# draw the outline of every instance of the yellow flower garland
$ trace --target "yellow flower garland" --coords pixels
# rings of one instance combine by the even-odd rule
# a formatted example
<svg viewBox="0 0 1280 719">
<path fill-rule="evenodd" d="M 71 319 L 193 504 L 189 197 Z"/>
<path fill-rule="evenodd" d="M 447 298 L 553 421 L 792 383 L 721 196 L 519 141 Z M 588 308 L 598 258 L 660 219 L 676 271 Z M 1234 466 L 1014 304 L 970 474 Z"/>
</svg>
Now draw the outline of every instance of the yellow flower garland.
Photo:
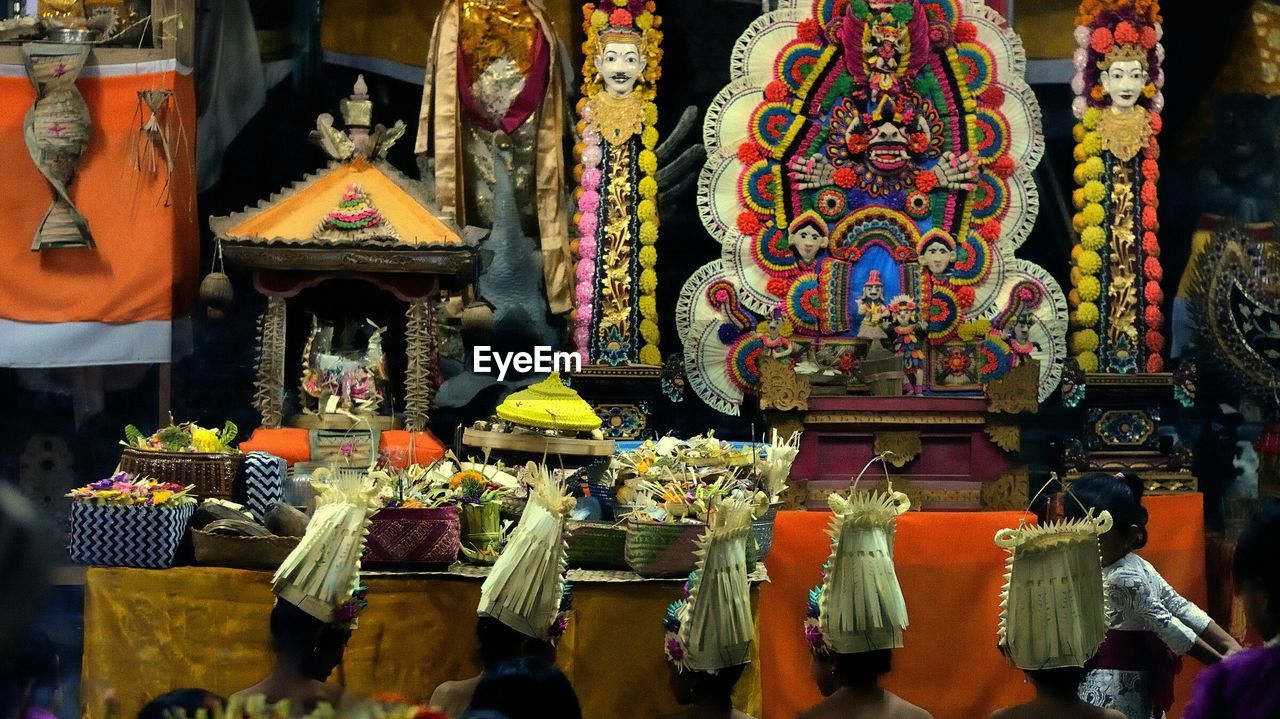
<svg viewBox="0 0 1280 719">
<path fill-rule="evenodd" d="M 1078 187 L 1072 194 L 1073 203 L 1078 210 L 1073 219 L 1073 226 L 1079 236 L 1079 241 L 1072 251 L 1071 281 L 1074 289 L 1067 296 L 1071 305 L 1070 326 L 1074 331 L 1068 336 L 1068 349 L 1082 371 L 1093 372 L 1098 371 L 1098 325 L 1101 319 L 1099 307 L 1096 303 L 1101 293 L 1101 283 L 1099 276 L 1103 269 L 1103 261 L 1099 252 L 1106 242 L 1105 211 L 1101 203 L 1106 197 L 1106 187 L 1101 180 L 1105 167 L 1101 156 L 1103 144 L 1097 130 L 1101 112 L 1095 108 L 1089 108 L 1073 129 L 1073 137 L 1076 141 L 1074 156 L 1077 162 L 1073 177 Z"/>
</svg>

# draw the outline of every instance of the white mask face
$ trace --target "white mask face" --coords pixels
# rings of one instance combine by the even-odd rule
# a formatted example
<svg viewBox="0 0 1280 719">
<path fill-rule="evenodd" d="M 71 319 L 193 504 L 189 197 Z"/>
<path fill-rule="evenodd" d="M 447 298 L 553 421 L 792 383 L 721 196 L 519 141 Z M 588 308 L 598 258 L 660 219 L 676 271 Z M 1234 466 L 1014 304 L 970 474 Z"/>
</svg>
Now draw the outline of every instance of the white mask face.
<svg viewBox="0 0 1280 719">
<path fill-rule="evenodd" d="M 603 48 L 601 52 L 596 58 L 596 66 L 606 90 L 611 94 L 621 96 L 629 94 L 634 88 L 648 61 L 637 44 L 626 42 L 609 42 Z"/>
<path fill-rule="evenodd" d="M 1148 80 L 1148 73 L 1137 60 L 1127 60 L 1112 63 L 1110 67 L 1101 73 L 1100 79 L 1104 91 L 1111 100 L 1113 108 L 1124 110 L 1132 109 L 1142 96 L 1142 91 Z"/>
<path fill-rule="evenodd" d="M 827 238 L 820 234 L 817 229 L 810 225 L 806 225 L 791 235 L 791 243 L 800 259 L 807 264 L 813 262 L 821 249 L 827 245 Z"/>
</svg>

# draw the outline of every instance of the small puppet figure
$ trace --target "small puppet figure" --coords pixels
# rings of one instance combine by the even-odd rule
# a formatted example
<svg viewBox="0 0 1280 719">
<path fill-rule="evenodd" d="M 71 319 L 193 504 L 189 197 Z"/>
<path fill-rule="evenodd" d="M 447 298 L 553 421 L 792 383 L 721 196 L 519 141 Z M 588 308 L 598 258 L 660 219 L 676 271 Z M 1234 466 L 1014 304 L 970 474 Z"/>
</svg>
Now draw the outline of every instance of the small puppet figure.
<svg viewBox="0 0 1280 719">
<path fill-rule="evenodd" d="M 919 395 L 923 393 L 923 382 L 925 354 L 919 333 L 920 329 L 917 303 L 908 295 L 897 295 L 892 301 L 888 309 L 893 319 L 893 349 L 901 359 L 904 376 L 904 385 L 910 395 Z"/>
<path fill-rule="evenodd" d="M 858 311 L 861 318 L 861 322 L 857 336 L 862 339 L 878 340 L 887 338 L 884 327 L 889 318 L 889 312 L 885 306 L 884 290 L 882 281 L 878 270 L 871 270 L 863 287 L 861 297 L 858 303 Z"/>
<path fill-rule="evenodd" d="M 794 348 L 790 338 L 793 332 L 793 328 L 790 322 L 784 317 L 781 309 L 775 309 L 769 319 L 759 324 L 757 328 L 757 332 L 764 347 L 764 352 L 775 359 L 791 362 L 790 358 L 793 352 Z"/>
<path fill-rule="evenodd" d="M 1035 323 L 1034 315 L 1029 312 L 1024 312 L 1017 315 L 1012 325 L 1006 332 L 1005 338 L 1015 355 L 1015 362 L 1019 364 L 1029 358 L 1035 349 L 1035 345 L 1031 338 L 1031 331 Z"/>
</svg>

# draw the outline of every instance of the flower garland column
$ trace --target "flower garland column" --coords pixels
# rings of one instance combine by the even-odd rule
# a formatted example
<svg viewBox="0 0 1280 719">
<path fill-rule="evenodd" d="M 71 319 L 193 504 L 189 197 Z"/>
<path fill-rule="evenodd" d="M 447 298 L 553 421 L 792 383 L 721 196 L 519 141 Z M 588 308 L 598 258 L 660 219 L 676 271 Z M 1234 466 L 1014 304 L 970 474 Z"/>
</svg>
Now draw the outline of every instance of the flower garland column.
<svg viewBox="0 0 1280 719">
<path fill-rule="evenodd" d="M 1076 158 L 1073 224 L 1080 240 L 1072 251 L 1070 352 L 1084 372 L 1136 373 L 1164 371 L 1164 346 L 1160 252 L 1157 233 L 1158 134 L 1161 126 L 1163 71 L 1159 6 L 1152 0 L 1085 0 L 1077 16 L 1073 111 L 1080 120 L 1074 129 Z"/>
<path fill-rule="evenodd" d="M 584 5 L 585 52 L 583 98 L 577 107 L 581 117 L 578 128 L 583 140 L 575 149 L 577 179 L 575 224 L 578 231 L 573 343 L 586 364 L 598 365 L 661 364 L 655 295 L 658 224 L 656 171 L 657 109 L 653 99 L 660 72 L 660 18 L 654 14 L 655 3 L 642 0 L 608 0 L 600 6 Z"/>
</svg>

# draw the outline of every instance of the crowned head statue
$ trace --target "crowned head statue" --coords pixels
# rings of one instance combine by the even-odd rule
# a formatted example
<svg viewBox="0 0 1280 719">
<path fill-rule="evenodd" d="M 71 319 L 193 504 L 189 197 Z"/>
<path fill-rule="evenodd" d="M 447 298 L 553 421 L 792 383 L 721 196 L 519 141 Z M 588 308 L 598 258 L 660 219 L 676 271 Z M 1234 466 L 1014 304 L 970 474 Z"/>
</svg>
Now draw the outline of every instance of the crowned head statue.
<svg viewBox="0 0 1280 719">
<path fill-rule="evenodd" d="M 646 72 L 656 49 L 660 36 L 655 29 L 660 22 L 654 12 L 654 3 L 643 0 L 605 0 L 598 6 L 588 4 L 584 9 L 589 43 L 588 75 L 593 74 L 603 91 L 615 97 L 627 97 L 640 85 L 652 86 L 653 82 Z"/>
<path fill-rule="evenodd" d="M 1149 79 L 1147 52 L 1138 46 L 1130 44 L 1117 46 L 1108 51 L 1098 65 L 1100 72 L 1099 79 L 1103 92 L 1110 101 L 1111 108 L 1116 111 L 1127 111 L 1135 107 L 1142 96 Z"/>
</svg>

